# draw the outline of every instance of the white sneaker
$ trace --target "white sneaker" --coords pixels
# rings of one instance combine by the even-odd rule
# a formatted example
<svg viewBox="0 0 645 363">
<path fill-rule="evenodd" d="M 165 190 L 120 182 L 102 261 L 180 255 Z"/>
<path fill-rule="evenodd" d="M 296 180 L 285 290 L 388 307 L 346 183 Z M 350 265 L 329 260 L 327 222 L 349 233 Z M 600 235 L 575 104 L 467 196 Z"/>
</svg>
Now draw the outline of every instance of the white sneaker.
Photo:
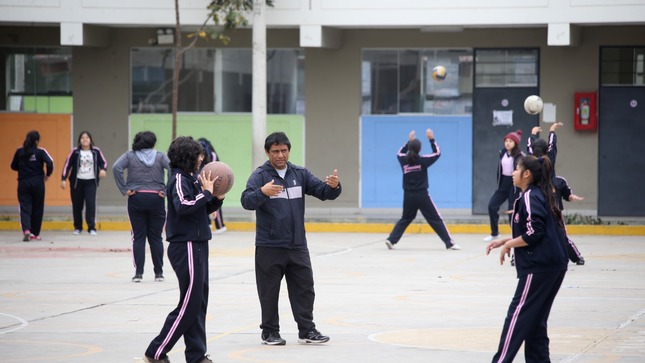
<svg viewBox="0 0 645 363">
<path fill-rule="evenodd" d="M 225 226 L 219 229 L 215 229 L 217 230 L 213 231 L 214 234 L 219 234 L 223 233 L 227 231 L 227 227 Z"/>
<path fill-rule="evenodd" d="M 97 236 L 97 234 L 96 230 L 90 230 L 89 233 L 91 236 Z"/>
<path fill-rule="evenodd" d="M 79 230 L 74 230 L 73 235 L 80 235 L 81 233 L 81 231 Z"/>
<path fill-rule="evenodd" d="M 455 243 L 454 243 L 449 247 L 446 249 L 453 250 L 461 250 L 461 247 Z"/>
<path fill-rule="evenodd" d="M 498 235 L 490 235 L 486 237 L 482 241 L 489 242 L 493 240 L 498 238 L 500 236 Z"/>
<path fill-rule="evenodd" d="M 387 240 L 386 239 L 385 243 L 387 247 L 389 250 L 393 250 L 394 249 L 394 245 L 391 241 Z"/>
</svg>

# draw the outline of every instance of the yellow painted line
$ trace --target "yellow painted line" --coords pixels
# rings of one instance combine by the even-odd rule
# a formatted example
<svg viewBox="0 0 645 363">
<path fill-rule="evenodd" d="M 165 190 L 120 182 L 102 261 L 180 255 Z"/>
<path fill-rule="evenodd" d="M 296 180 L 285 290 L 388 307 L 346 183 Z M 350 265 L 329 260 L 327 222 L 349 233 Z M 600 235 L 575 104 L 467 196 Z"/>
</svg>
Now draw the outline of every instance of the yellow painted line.
<svg viewBox="0 0 645 363">
<path fill-rule="evenodd" d="M 391 223 L 353 223 L 331 222 L 305 222 L 306 231 L 311 232 L 356 233 L 377 233 L 386 234 L 390 233 L 394 225 L 395 220 Z M 606 235 L 645 236 L 645 225 L 567 225 L 567 232 L 572 235 Z M 477 234 L 486 235 L 491 232 L 488 224 L 448 224 L 447 227 L 451 234 Z M 130 231 L 130 223 L 126 221 L 106 221 L 97 223 L 98 231 Z M 226 221 L 227 230 L 251 232 L 255 231 L 255 222 L 233 221 Z M 72 221 L 44 221 L 42 230 L 72 230 Z M 428 224 L 423 223 L 413 223 L 406 229 L 405 234 L 433 234 L 434 232 Z M 0 231 L 20 231 L 20 226 L 18 221 L 0 221 Z M 500 232 L 507 235 L 511 233 L 508 225 L 500 225 Z"/>
</svg>

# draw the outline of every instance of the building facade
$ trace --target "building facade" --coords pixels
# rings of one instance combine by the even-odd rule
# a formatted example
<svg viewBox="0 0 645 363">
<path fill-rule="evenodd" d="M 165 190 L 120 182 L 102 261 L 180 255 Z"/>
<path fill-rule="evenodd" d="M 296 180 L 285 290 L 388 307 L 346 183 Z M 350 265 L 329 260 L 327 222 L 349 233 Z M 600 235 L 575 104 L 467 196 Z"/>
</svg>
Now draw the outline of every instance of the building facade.
<svg viewBox="0 0 645 363">
<path fill-rule="evenodd" d="M 267 130 L 285 130 L 293 141 L 292 161 L 303 164 L 321 178 L 337 168 L 345 191 L 333 207 L 355 209 L 399 209 L 402 200 L 401 173 L 395 155 L 411 130 L 423 136 L 426 128 L 433 128 L 443 156 L 430 168 L 430 192 L 440 208 L 483 215 L 496 184 L 497 154 L 508 131 L 523 130 L 522 149 L 534 125 L 542 127 L 545 138 L 554 119 L 565 124 L 558 132 L 557 174 L 564 176 L 577 194 L 586 199 L 566 209 L 599 216 L 645 216 L 645 197 L 637 192 L 641 177 L 645 177 L 645 159 L 634 147 L 645 132 L 645 1 L 631 0 L 612 1 L 584 0 L 479 1 L 275 0 L 275 6 L 267 9 Z M 55 157 L 57 175 L 79 132 L 89 129 L 111 164 L 128 149 L 135 133 L 146 128 L 157 132 L 160 151 L 170 143 L 169 102 L 174 55 L 173 37 L 186 37 L 206 20 L 208 0 L 179 1 L 183 34 L 174 34 L 174 1 L 124 0 L 50 0 L 22 1 L 0 0 L 0 48 L 4 66 L 0 122 L 4 153 L 13 153 L 29 129 L 53 130 L 42 135 L 45 147 L 61 151 Z M 255 166 L 251 164 L 251 29 L 232 32 L 230 44 L 201 40 L 183 58 L 177 133 L 210 138 L 222 160 L 232 165 L 238 181 L 226 201 L 228 207 L 238 207 L 245 180 Z M 99 205 L 116 206 L 125 204 L 109 175 L 99 190 Z M 529 115 L 522 109 L 525 97 L 538 93 L 548 106 L 540 116 Z M 15 174 L 2 172 L 7 191 L 0 204 L 15 205 Z M 48 188 L 48 204 L 69 205 L 69 196 L 54 184 Z M 440 65 L 447 69 L 446 79 L 440 82 L 431 77 L 433 67 Z"/>
</svg>

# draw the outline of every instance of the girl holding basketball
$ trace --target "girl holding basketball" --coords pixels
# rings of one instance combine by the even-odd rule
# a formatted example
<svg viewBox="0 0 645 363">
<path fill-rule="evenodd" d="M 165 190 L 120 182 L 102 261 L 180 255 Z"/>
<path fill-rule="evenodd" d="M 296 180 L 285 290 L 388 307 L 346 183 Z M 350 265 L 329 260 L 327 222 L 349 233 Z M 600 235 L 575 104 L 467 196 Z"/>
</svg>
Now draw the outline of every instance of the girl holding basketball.
<svg viewBox="0 0 645 363">
<path fill-rule="evenodd" d="M 514 206 L 511 225 L 513 238 L 505 238 L 491 242 L 486 249 L 487 255 L 495 248 L 500 248 L 500 264 L 504 263 L 506 257 L 510 257 L 511 249 L 514 249 L 516 269 L 519 281 L 514 295 L 508 310 L 501 336 L 498 350 L 493 359 L 493 363 L 512 362 L 523 343 L 525 347 L 525 358 L 527 362 L 549 362 L 549 340 L 547 332 L 547 322 L 553 303 L 565 276 L 567 268 L 566 236 L 561 212 L 557 205 L 551 181 L 552 165 L 549 159 L 545 157 L 526 156 L 521 158 L 512 176 L 513 184 L 522 191 Z"/>
<path fill-rule="evenodd" d="M 166 226 L 166 238 L 169 243 L 167 255 L 179 283 L 180 297 L 177 307 L 169 313 L 159 334 L 149 345 L 145 353 L 144 362 L 169 362 L 167 354 L 183 335 L 185 346 L 186 363 L 203 363 L 212 362 L 206 354 L 207 348 L 205 324 L 208 303 L 209 283 L 209 248 L 208 243 L 212 236 L 209 226 L 209 214 L 221 207 L 225 195 L 213 196 L 214 183 L 220 178 L 212 176 L 209 171 L 199 175 L 200 166 L 204 158 L 204 150 L 201 145 L 190 137 L 178 137 L 171 144 L 168 150 L 171 169 L 167 189 L 168 200 Z"/>
</svg>

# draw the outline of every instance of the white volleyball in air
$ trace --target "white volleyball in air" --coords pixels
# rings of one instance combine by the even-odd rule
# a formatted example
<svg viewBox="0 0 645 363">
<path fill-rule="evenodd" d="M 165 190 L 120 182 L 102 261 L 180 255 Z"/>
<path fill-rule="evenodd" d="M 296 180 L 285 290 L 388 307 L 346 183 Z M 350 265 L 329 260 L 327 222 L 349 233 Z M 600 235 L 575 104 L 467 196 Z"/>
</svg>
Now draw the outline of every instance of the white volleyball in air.
<svg viewBox="0 0 645 363">
<path fill-rule="evenodd" d="M 524 102 L 524 108 L 527 113 L 533 115 L 539 114 L 543 109 L 543 105 L 544 107 L 543 101 L 539 96 L 535 95 L 531 95 L 526 98 Z"/>
</svg>

